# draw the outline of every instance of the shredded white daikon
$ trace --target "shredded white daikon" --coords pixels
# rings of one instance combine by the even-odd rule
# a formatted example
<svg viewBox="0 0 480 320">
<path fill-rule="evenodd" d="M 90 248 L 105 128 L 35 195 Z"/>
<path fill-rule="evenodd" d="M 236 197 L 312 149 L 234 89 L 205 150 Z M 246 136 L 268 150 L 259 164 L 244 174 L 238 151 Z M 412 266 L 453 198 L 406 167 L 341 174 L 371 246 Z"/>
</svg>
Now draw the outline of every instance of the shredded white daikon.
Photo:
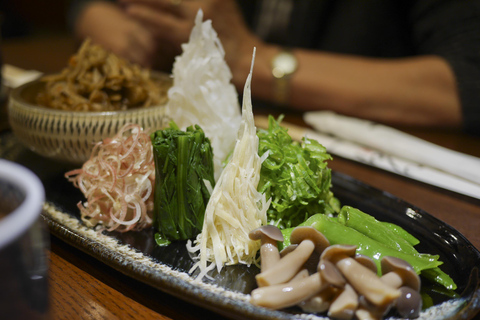
<svg viewBox="0 0 480 320">
<path fill-rule="evenodd" d="M 236 136 L 241 120 L 240 108 L 237 91 L 231 82 L 232 76 L 231 72 L 225 61 L 225 52 L 216 32 L 212 26 L 211 20 L 203 21 L 203 12 L 199 10 L 188 43 L 182 45 L 182 54 L 176 57 L 173 67 L 173 84 L 168 93 L 169 101 L 167 105 L 167 112 L 182 130 L 191 125 L 199 124 L 209 139 L 210 139 L 214 154 L 215 181 L 218 179 L 223 168 L 223 163 L 235 145 Z"/>
<path fill-rule="evenodd" d="M 233 154 L 230 161 L 223 170 L 214 188 L 206 209 L 202 233 L 197 236 L 194 247 L 189 240 L 186 248 L 192 253 L 198 252 L 198 261 L 189 272 L 193 272 L 199 267 L 200 271 L 196 279 L 202 279 L 208 272 L 216 267 L 219 272 L 225 265 L 258 263 L 256 254 L 260 247 L 260 243 L 249 239 L 249 232 L 265 224 L 267 220 L 266 213 L 271 201 L 265 199 L 265 195 L 258 192 L 257 188 L 260 177 L 260 171 L 263 158 L 259 158 L 258 151 L 259 141 L 256 132 L 251 101 L 251 83 L 252 71 L 251 69 L 245 84 L 242 111 L 242 120 Z"/>
</svg>

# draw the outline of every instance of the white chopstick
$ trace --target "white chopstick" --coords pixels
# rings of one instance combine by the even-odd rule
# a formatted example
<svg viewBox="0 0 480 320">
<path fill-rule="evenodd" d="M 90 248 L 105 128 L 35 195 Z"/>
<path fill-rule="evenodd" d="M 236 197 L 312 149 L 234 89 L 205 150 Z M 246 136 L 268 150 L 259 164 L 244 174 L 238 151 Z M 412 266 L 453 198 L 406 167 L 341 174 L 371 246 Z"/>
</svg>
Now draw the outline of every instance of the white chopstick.
<svg viewBox="0 0 480 320">
<path fill-rule="evenodd" d="M 480 159 L 476 157 L 451 150 L 426 141 L 387 126 L 355 118 L 348 117 L 340 115 L 327 111 L 319 112 L 307 112 L 304 117 L 305 122 L 309 124 L 318 131 L 336 136 L 345 140 L 353 142 L 408 161 L 439 170 L 475 183 L 480 186 Z"/>
<path fill-rule="evenodd" d="M 362 163 L 394 173 L 399 175 L 438 187 L 475 198 L 480 199 L 480 185 L 440 170 L 413 162 L 375 150 L 341 139 L 318 133 L 312 130 L 306 129 L 304 133 L 306 137 L 319 141 L 323 146 L 327 148 L 327 152 L 348 159 Z"/>
</svg>

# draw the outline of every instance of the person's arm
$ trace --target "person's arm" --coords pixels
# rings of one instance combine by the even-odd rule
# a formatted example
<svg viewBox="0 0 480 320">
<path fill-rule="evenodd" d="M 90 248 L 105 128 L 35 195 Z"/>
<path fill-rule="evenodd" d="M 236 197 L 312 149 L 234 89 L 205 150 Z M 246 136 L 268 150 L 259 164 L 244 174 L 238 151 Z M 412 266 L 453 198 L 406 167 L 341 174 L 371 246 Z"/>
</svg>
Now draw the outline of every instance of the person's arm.
<svg viewBox="0 0 480 320">
<path fill-rule="evenodd" d="M 128 16 L 118 5 L 113 2 L 103 1 L 91 1 L 80 8 L 81 12 L 77 13 L 76 19 L 73 23 L 74 34 L 81 40 L 89 37 L 94 42 L 101 45 L 106 49 L 132 62 L 140 64 L 147 67 L 152 65 L 156 48 L 156 44 L 150 32 L 139 23 Z"/>
<path fill-rule="evenodd" d="M 384 60 L 297 49 L 294 52 L 299 62 L 299 68 L 291 78 L 289 106 L 301 110 L 330 110 L 349 115 L 391 124 L 429 126 L 443 126 L 460 127 L 462 120 L 460 104 L 454 75 L 446 61 L 437 56 L 422 56 L 406 59 Z M 168 0 L 121 0 L 126 6 L 126 12 L 132 17 L 140 21 L 155 34 L 159 40 L 177 47 L 180 54 L 180 43 L 187 42 L 197 10 L 202 7 L 205 19 L 210 19 L 221 40 L 226 52 L 226 60 L 232 70 L 233 81 L 239 92 L 242 90 L 250 67 L 253 47 L 257 48 L 254 72 L 252 83 L 252 95 L 256 98 L 274 102 L 273 77 L 271 73 L 270 60 L 280 48 L 263 42 L 248 29 L 234 1 L 220 0 L 201 0 L 193 1 L 185 0 L 179 5 L 174 5 Z"/>
<path fill-rule="evenodd" d="M 445 60 L 435 56 L 421 56 L 413 58 L 395 59 L 376 59 L 297 49 L 293 51 L 299 62 L 298 69 L 290 79 L 290 93 L 289 106 L 302 110 L 319 110 L 326 109 L 353 116 L 390 124 L 428 126 L 439 126 L 460 127 L 462 120 L 460 103 L 454 74 Z M 270 65 L 271 59 L 280 48 L 264 44 L 257 48 L 252 94 L 257 98 L 274 102 L 273 78 Z M 234 76 L 234 82 L 238 89 L 243 87 L 242 79 L 247 74 L 252 54 L 246 56 L 240 61 L 241 66 L 234 66 L 235 74 L 244 76 Z"/>
</svg>

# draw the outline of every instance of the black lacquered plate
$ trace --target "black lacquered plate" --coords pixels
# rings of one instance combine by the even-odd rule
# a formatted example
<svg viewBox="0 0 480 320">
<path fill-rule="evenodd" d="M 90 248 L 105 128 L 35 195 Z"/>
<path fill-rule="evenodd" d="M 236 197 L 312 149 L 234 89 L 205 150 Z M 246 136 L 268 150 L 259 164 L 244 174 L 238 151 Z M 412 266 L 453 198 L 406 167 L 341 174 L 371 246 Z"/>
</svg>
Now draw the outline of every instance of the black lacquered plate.
<svg viewBox="0 0 480 320">
<path fill-rule="evenodd" d="M 273 311 L 251 305 L 248 301 L 248 294 L 256 286 L 254 277 L 258 272 L 257 267 L 235 266 L 227 267 L 212 279 L 200 283 L 187 273 L 193 264 L 183 241 L 164 247 L 156 246 L 151 229 L 139 232 L 100 234 L 84 226 L 80 221 L 76 204 L 83 199 L 83 195 L 64 178 L 64 173 L 73 168 L 41 157 L 22 147 L 10 132 L 0 135 L 0 157 L 20 163 L 34 171 L 44 183 L 47 200 L 43 215 L 53 234 L 106 264 L 129 276 L 168 293 L 224 315 L 236 318 L 263 319 L 294 319 L 299 317 L 300 310 Z M 444 263 L 441 268 L 451 276 L 458 285 L 455 298 L 447 298 L 443 295 L 432 296 L 436 305 L 422 313 L 421 319 L 469 319 L 480 310 L 480 253 L 465 237 L 453 228 L 423 211 L 389 194 L 371 187 L 348 176 L 335 172 L 332 177 L 333 191 L 343 204 L 353 206 L 374 216 L 380 220 L 394 223 L 406 229 L 421 241 L 417 251 L 438 254 Z"/>
</svg>

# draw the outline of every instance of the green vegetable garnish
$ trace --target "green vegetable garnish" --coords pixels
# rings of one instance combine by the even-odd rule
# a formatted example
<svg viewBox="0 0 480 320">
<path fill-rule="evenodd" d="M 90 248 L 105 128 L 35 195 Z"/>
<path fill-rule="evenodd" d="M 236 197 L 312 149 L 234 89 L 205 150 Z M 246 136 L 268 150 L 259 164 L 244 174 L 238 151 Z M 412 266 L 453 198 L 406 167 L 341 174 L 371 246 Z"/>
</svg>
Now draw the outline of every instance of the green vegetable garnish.
<svg viewBox="0 0 480 320">
<path fill-rule="evenodd" d="M 188 127 L 185 131 L 181 131 L 175 123 L 171 122 L 169 128 L 157 131 L 151 135 L 153 147 L 156 171 L 153 224 L 158 233 L 155 234 L 155 239 L 158 245 L 167 245 L 174 240 L 183 240 L 195 237 L 202 229 L 205 210 L 210 194 L 203 180 L 208 180 L 213 188 L 215 183 L 214 178 L 213 153 L 210 141 L 198 125 Z"/>
<path fill-rule="evenodd" d="M 407 241 L 413 246 L 414 246 L 420 243 L 420 241 L 401 227 L 395 224 L 387 222 L 382 222 L 382 224 L 388 228 L 394 233 L 400 237 L 404 238 Z"/>
<path fill-rule="evenodd" d="M 280 126 L 282 115 L 277 121 L 269 115 L 269 126 L 267 130 L 258 130 L 259 144 L 259 153 L 260 157 L 268 151 L 268 156 L 262 164 L 261 175 L 258 190 L 266 195 L 266 199 L 271 198 L 272 203 L 268 213 L 268 221 L 282 228 L 294 227 L 303 222 L 314 213 L 333 213 L 339 211 L 339 203 L 330 190 L 331 186 L 331 171 L 327 166 L 327 161 L 332 159 L 323 146 L 315 140 L 303 138 L 301 142 L 293 141 L 286 129 Z"/>
<path fill-rule="evenodd" d="M 419 241 L 406 231 L 398 226 L 379 221 L 373 217 L 357 209 L 347 206 L 343 206 L 338 216 L 338 221 L 348 227 L 350 227 L 379 242 L 386 246 L 408 254 L 419 255 L 418 251 L 414 248 L 413 242 L 418 245 Z M 441 285 L 448 289 L 456 289 L 456 286 L 452 279 L 438 267 L 426 269 L 421 271 L 421 275 L 433 282 Z"/>
<path fill-rule="evenodd" d="M 380 242 L 384 245 L 409 254 L 418 254 L 417 250 L 406 240 L 395 233 L 389 228 L 381 222 L 376 219 L 372 216 L 350 206 L 343 206 L 338 215 L 338 221 L 348 227 L 352 228 L 369 237 Z"/>
</svg>

